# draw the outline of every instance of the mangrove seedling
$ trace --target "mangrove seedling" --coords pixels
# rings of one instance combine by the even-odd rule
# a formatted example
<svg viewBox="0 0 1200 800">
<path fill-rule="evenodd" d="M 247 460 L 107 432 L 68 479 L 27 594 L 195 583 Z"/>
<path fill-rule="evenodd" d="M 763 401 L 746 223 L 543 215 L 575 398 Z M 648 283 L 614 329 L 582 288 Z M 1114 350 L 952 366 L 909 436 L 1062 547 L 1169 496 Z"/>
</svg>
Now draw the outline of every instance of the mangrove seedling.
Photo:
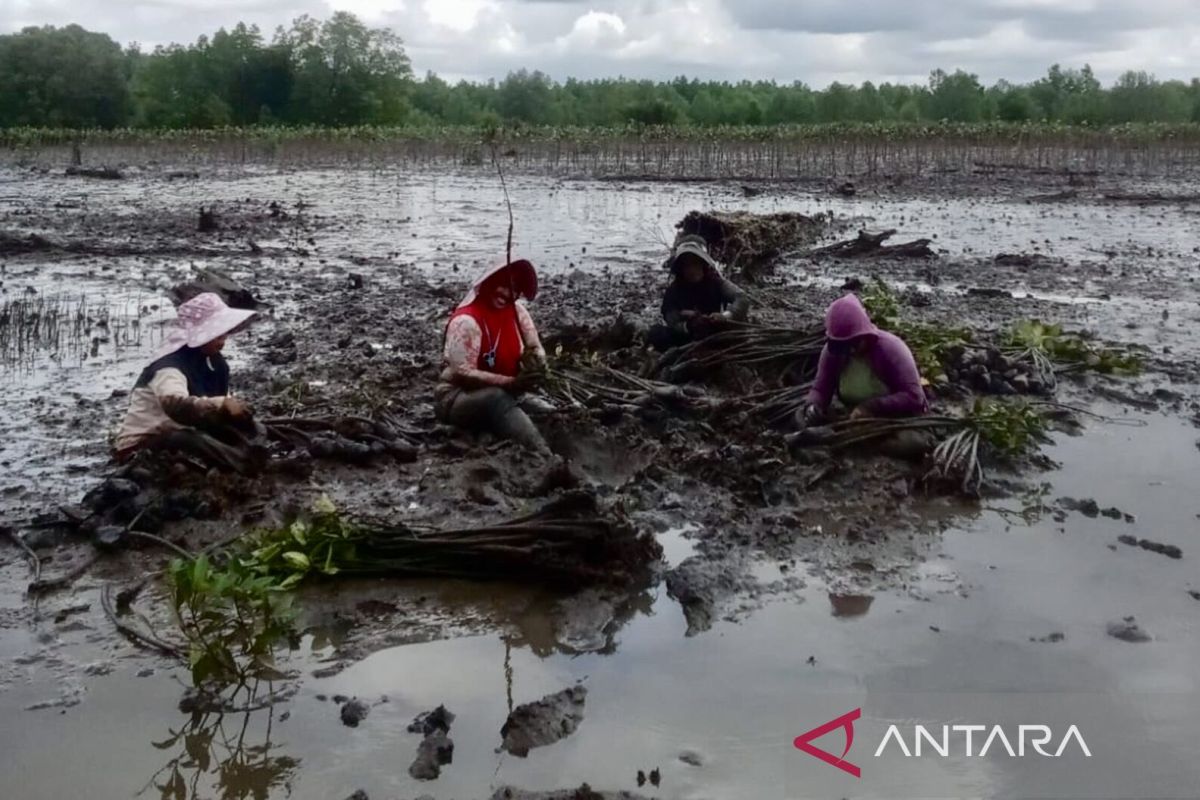
<svg viewBox="0 0 1200 800">
<path fill-rule="evenodd" d="M 187 656 L 194 686 L 199 687 L 209 684 L 245 684 L 255 678 L 269 678 L 277 675 L 273 660 L 274 646 L 291 633 L 293 616 L 290 595 L 277 577 L 263 572 L 237 558 L 226 558 L 215 564 L 205 553 L 194 558 L 173 560 L 168 569 L 167 579 L 180 629 L 187 642 Z"/>
<path fill-rule="evenodd" d="M 1077 333 L 1066 333 L 1060 325 L 1030 319 L 1018 322 L 1005 335 L 1005 349 L 1007 355 L 1032 364 L 1035 370 L 1047 385 L 1053 386 L 1056 374 L 1081 371 L 1091 371 L 1103 374 L 1135 374 L 1141 370 L 1141 359 L 1128 349 L 1108 347 L 1087 339 Z"/>
</svg>

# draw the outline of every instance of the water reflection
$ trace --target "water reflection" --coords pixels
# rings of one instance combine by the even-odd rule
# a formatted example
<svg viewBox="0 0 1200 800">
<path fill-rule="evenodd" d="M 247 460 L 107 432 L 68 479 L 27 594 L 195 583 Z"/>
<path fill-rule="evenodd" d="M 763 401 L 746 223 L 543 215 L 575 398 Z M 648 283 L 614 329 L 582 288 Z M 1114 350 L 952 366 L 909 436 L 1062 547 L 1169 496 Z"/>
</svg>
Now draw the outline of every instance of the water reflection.
<svg viewBox="0 0 1200 800">
<path fill-rule="evenodd" d="M 862 595 L 829 593 L 829 598 L 832 608 L 832 616 L 842 618 L 849 618 L 865 616 L 869 611 L 874 599 L 872 595 Z"/>
<path fill-rule="evenodd" d="M 511 620 L 512 631 L 505 638 L 506 643 L 517 648 L 526 647 L 539 658 L 546 658 L 556 654 L 574 656 L 586 653 L 609 655 L 616 652 L 619 642 L 617 636 L 620 630 L 638 615 L 651 616 L 654 598 L 650 591 L 630 592 L 596 589 L 588 589 L 546 605 L 533 603 L 521 614 Z"/>
<path fill-rule="evenodd" d="M 154 748 L 171 754 L 171 758 L 150 779 L 136 797 L 153 796 L 155 791 L 164 800 L 200 800 L 204 798 L 220 798 L 224 800 L 267 800 L 276 789 L 281 789 L 284 796 L 291 796 L 291 780 L 301 761 L 279 752 L 279 745 L 272 740 L 277 714 L 274 702 L 257 702 L 257 686 L 241 709 L 232 711 L 208 705 L 194 707 L 187 722 L 178 729 L 169 729 L 166 739 L 151 742 Z"/>
</svg>

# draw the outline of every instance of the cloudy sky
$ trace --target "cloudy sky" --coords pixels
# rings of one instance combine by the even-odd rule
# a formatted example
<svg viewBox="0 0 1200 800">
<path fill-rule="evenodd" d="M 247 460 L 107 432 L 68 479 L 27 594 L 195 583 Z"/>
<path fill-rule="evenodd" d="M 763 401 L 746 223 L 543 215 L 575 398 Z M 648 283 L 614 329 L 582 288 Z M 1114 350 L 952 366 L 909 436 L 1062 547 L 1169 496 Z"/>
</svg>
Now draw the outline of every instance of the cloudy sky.
<svg viewBox="0 0 1200 800">
<path fill-rule="evenodd" d="M 0 0 L 0 32 L 29 25 L 77 23 L 125 42 L 138 41 L 145 45 L 194 40 L 198 34 L 246 20 L 269 32 L 304 12 L 321 18 L 336 10 L 350 10 L 373 24 L 390 26 L 404 38 L 418 74 L 431 70 L 451 79 L 501 77 L 516 68 L 540 69 L 557 78 L 614 76 L 666 78 L 681 74 L 727 79 L 766 78 L 823 86 L 834 80 L 923 82 L 932 68 L 965 68 L 989 82 L 1002 78 L 1023 82 L 1040 76 L 1052 62 L 1074 67 L 1089 63 L 1106 84 L 1126 69 L 1145 69 L 1163 78 L 1200 76 L 1200 0 L 334 0 L 333 4 L 320 0 Z"/>
</svg>

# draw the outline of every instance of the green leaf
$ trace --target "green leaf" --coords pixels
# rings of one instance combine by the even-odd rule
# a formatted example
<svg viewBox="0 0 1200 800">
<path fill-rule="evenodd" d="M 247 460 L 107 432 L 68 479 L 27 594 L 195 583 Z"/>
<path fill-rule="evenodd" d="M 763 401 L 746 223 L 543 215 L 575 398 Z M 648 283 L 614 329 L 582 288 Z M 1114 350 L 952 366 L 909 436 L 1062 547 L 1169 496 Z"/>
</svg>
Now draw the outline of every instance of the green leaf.
<svg viewBox="0 0 1200 800">
<path fill-rule="evenodd" d="M 287 551 L 282 554 L 282 558 L 288 565 L 297 570 L 306 571 L 311 568 L 311 564 L 307 555 L 298 551 Z"/>
<path fill-rule="evenodd" d="M 332 515 L 338 512 L 334 504 L 326 494 L 322 494 L 313 504 L 313 511 L 318 514 L 327 515 Z"/>
<path fill-rule="evenodd" d="M 303 522 L 298 520 L 289 525 L 289 533 L 296 542 L 302 545 L 307 544 L 307 538 L 308 526 Z"/>
<path fill-rule="evenodd" d="M 290 590 L 300 583 L 304 577 L 304 573 L 296 572 L 284 579 L 278 586 L 278 590 Z"/>
</svg>

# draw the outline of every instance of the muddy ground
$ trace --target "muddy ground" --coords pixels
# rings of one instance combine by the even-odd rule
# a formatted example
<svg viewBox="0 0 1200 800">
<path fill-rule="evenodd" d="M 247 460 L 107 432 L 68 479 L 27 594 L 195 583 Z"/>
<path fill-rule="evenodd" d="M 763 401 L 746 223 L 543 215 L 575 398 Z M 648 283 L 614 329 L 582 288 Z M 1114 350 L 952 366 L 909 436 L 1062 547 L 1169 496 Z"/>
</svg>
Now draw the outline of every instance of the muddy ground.
<svg viewBox="0 0 1200 800">
<path fill-rule="evenodd" d="M 776 431 L 662 415 L 597 419 L 566 411 L 541 422 L 580 483 L 657 535 L 668 553 L 656 584 L 625 593 L 595 588 L 570 596 L 537 588 L 420 580 L 321 585 L 304 594 L 305 637 L 284 661 L 298 672 L 289 700 L 244 720 L 254 747 L 218 745 L 210 716 L 177 712 L 186 672 L 121 640 L 100 611 L 100 587 L 129 585 L 160 567 L 168 555 L 152 548 L 105 555 L 48 524 L 106 471 L 106 434 L 120 419 L 128 390 L 171 315 L 166 289 L 209 266 L 228 271 L 267 304 L 262 320 L 230 348 L 236 386 L 265 415 L 390 412 L 421 442 L 417 461 L 348 466 L 316 461 L 305 480 L 275 475 L 229 486 L 213 519 L 171 521 L 159 533 L 194 551 L 252 525 L 273 523 L 327 494 L 340 509 L 413 523 L 467 524 L 520 514 L 563 490 L 545 479 L 557 462 L 531 460 L 513 447 L 446 431 L 433 420 L 431 394 L 444 318 L 474 274 L 501 254 L 507 217 L 488 173 L 231 172 L 174 182 L 148 172 L 104 184 L 35 171 L 5 172 L 0 209 L 0 300 L 88 296 L 87 321 L 45 348 L 30 346 L 4 364 L 7 396 L 0 421 L 0 520 L 36 548 L 46 576 L 72 579 L 33 602 L 24 553 L 8 544 L 2 549 L 5 742 L 29 725 L 43 729 L 6 754 L 5 771 L 22 775 L 27 797 L 52 797 L 81 782 L 83 773 L 55 774 L 59 725 L 74 724 L 73 750 L 102 775 L 100 796 L 129 797 L 144 786 L 186 784 L 183 796 L 257 796 L 486 797 L 506 784 L 541 790 L 580 785 L 674 797 L 848 791 L 787 751 L 792 737 L 820 722 L 829 696 L 876 695 L 876 717 L 961 717 L 943 691 L 985 700 L 1005 688 L 1059 693 L 1067 715 L 1079 694 L 1105 691 L 1114 699 L 1097 724 L 1136 717 L 1150 741 L 1195 728 L 1161 706 L 1162 692 L 1193 699 L 1196 615 L 1194 468 L 1200 340 L 1194 336 L 1200 207 L 1179 184 L 1100 175 L 1082 190 L 1064 176 L 941 176 L 924 184 L 859 183 L 852 198 L 812 185 L 692 185 L 512 177 L 518 252 L 541 266 L 542 292 L 531 308 L 550 350 L 597 350 L 633 369 L 647 358 L 627 332 L 654 321 L 672 225 L 693 208 L 832 214 L 831 240 L 860 228 L 899 228 L 898 240 L 930 237 L 938 258 L 849 260 L 784 257 L 758 287 L 760 320 L 807 327 L 850 280 L 880 276 L 899 288 L 906 317 L 968 325 L 985 334 L 1030 316 L 1146 347 L 1147 368 L 1139 378 L 1085 377 L 1063 382 L 1057 398 L 1104 415 L 1055 435 L 1044 460 L 994 470 L 982 501 L 924 491 L 921 466 L 882 457 L 821 458 L 789 451 Z M 933 792 L 1088 797 L 1122 777 L 1079 769 L 1054 772 L 905 766 L 905 797 Z M 567 737 L 517 762 L 496 753 L 508 712 L 583 680 L 588 706 Z M 412 780 L 406 770 L 420 743 L 396 721 L 444 703 L 455 710 L 454 759 L 434 782 Z M 1168 747 L 1119 796 L 1183 796 L 1196 768 Z M 352 734 L 339 724 L 335 694 L 361 698 L 372 710 Z M 157 626 L 170 626 L 163 594 L 152 584 L 137 606 Z M 1151 641 L 1134 643 L 1106 634 L 1134 614 Z M 1119 534 L 1181 547 L 1182 559 L 1119 543 Z M 720 393 L 735 393 L 742 377 L 733 370 L 711 380 Z M 216 209 L 217 230 L 197 231 L 200 206 Z M 95 737 L 112 724 L 123 732 L 120 747 Z M 896 699 L 930 693 L 926 708 Z M 662 770 L 658 787 L 635 779 Z"/>
</svg>

